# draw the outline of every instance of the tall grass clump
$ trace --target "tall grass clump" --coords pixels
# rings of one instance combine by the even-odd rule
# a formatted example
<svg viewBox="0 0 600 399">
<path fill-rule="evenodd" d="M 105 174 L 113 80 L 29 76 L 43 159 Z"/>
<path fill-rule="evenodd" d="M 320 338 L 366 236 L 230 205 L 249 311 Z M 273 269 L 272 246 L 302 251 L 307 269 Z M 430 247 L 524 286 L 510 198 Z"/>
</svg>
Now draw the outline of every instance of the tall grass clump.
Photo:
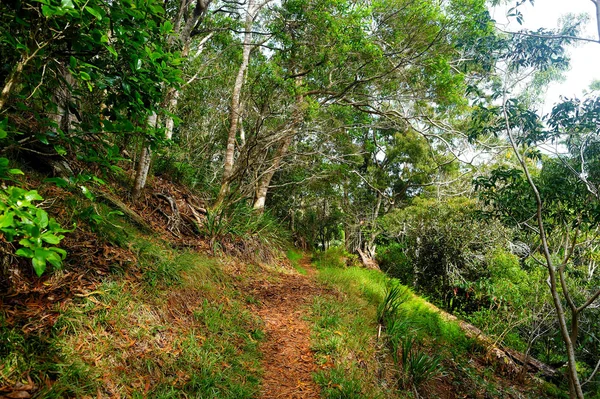
<svg viewBox="0 0 600 399">
<path fill-rule="evenodd" d="M 406 287 L 401 285 L 394 280 L 389 280 L 385 295 L 377 310 L 378 323 L 386 328 L 386 342 L 391 354 L 392 358 L 400 376 L 399 383 L 401 389 L 411 389 L 416 391 L 425 383 L 442 375 L 443 371 L 441 363 L 441 357 L 436 355 L 430 355 L 423 349 L 422 340 L 419 336 L 417 325 L 404 312 L 404 307 L 411 299 L 410 293 Z"/>
<path fill-rule="evenodd" d="M 202 235 L 208 240 L 213 252 L 223 251 L 232 253 L 239 256 L 269 260 L 274 257 L 275 252 L 287 247 L 291 239 L 289 231 L 267 212 L 263 213 L 258 213 L 247 204 L 242 201 L 230 206 L 223 206 L 208 211 L 204 224 L 201 228 Z"/>
</svg>

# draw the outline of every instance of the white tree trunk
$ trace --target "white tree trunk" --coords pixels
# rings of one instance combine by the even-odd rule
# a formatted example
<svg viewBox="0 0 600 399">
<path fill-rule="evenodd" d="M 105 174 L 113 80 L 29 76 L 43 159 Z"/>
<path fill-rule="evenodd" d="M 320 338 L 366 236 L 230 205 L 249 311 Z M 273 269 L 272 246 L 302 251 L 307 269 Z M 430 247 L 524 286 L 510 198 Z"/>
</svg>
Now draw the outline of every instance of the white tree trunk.
<svg viewBox="0 0 600 399">
<path fill-rule="evenodd" d="M 132 193 L 133 200 L 138 200 L 142 192 L 145 187 L 151 163 L 152 153 L 150 146 L 148 144 L 144 144 L 140 154 L 139 160 L 137 165 L 134 185 Z M 157 114 L 153 112 L 148 118 L 148 122 L 147 124 L 148 128 L 156 128 L 158 119 Z"/>
<path fill-rule="evenodd" d="M 240 105 L 241 101 L 240 98 L 246 72 L 248 67 L 252 45 L 252 28 L 255 15 L 258 10 L 255 5 L 255 0 L 248 0 L 248 4 L 243 42 L 242 61 L 238 71 L 233 89 L 230 109 L 229 122 L 230 123 L 226 150 L 225 155 L 223 176 L 220 190 L 214 205 L 215 208 L 222 204 L 229 193 L 230 181 L 233 171 L 236 139 L 238 128 Z"/>
<path fill-rule="evenodd" d="M 260 212 L 264 211 L 267 193 L 271 181 L 274 174 L 279 168 L 281 161 L 284 157 L 295 135 L 296 134 L 291 133 L 286 137 L 284 138 L 277 150 L 270 167 L 261 177 L 258 181 L 253 208 Z M 296 132 L 296 128 L 292 131 Z"/>
</svg>

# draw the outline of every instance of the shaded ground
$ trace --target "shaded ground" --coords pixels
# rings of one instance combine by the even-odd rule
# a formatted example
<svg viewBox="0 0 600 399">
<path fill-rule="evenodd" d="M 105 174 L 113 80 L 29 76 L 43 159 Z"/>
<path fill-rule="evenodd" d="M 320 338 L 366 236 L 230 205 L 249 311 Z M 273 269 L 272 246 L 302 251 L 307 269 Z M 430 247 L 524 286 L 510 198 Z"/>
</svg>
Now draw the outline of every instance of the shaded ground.
<svg viewBox="0 0 600 399">
<path fill-rule="evenodd" d="M 265 340 L 261 346 L 263 356 L 264 380 L 260 398 L 264 399 L 289 398 L 304 399 L 319 398 L 319 389 L 313 380 L 313 373 L 317 367 L 314 361 L 314 354 L 310 348 L 310 329 L 304 318 L 304 305 L 311 303 L 315 295 L 322 293 L 324 288 L 318 286 L 312 277 L 316 273 L 307 258 L 300 261 L 302 267 L 308 271 L 308 276 L 296 274 L 281 274 L 276 282 L 262 281 L 256 281 L 249 288 L 250 292 L 259 302 L 255 310 L 265 323 Z"/>
</svg>

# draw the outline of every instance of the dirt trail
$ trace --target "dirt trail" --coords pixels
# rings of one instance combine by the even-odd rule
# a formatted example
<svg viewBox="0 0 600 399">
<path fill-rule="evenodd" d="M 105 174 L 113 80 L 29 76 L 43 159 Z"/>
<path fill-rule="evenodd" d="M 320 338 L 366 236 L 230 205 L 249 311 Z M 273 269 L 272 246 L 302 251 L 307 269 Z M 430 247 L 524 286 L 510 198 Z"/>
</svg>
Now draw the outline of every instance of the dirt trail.
<svg viewBox="0 0 600 399">
<path fill-rule="evenodd" d="M 319 398 L 319 389 L 313 380 L 313 373 L 316 369 L 313 353 L 310 349 L 310 326 L 302 319 L 305 313 L 304 306 L 312 301 L 313 297 L 324 290 L 313 280 L 314 268 L 306 258 L 300 262 L 302 267 L 308 271 L 308 276 L 296 274 L 281 274 L 276 282 L 262 281 L 256 282 L 250 287 L 251 293 L 260 303 L 255 310 L 265 323 L 266 338 L 261 347 L 263 355 L 264 380 L 260 398 L 265 399 L 304 399 Z"/>
</svg>

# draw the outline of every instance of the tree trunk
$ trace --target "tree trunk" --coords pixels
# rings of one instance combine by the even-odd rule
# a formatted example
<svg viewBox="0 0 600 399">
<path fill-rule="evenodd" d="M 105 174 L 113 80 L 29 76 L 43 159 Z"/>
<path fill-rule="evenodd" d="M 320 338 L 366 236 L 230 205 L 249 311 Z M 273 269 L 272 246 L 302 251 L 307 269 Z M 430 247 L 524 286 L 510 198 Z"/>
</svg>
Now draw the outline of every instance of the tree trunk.
<svg viewBox="0 0 600 399">
<path fill-rule="evenodd" d="M 134 186 L 132 192 L 132 197 L 134 200 L 138 200 L 142 192 L 145 187 L 150 167 L 152 155 L 152 151 L 149 144 L 145 143 L 141 151 L 137 165 Z M 148 118 L 148 128 L 156 128 L 157 124 L 157 114 L 153 112 Z"/>
<path fill-rule="evenodd" d="M 505 105 L 503 109 L 507 132 L 511 146 L 524 173 L 527 181 L 534 194 L 537 207 L 536 216 L 543 253 L 549 275 L 549 282 L 551 295 L 555 309 L 561 335 L 566 349 L 568 361 L 568 373 L 571 398 L 584 399 L 584 396 L 576 367 L 576 359 L 574 343 L 569 332 L 566 315 L 563 306 L 558 290 L 558 284 L 555 267 L 550 252 L 543 220 L 543 203 L 538 189 L 530 174 L 529 169 L 523 158 L 518 150 L 517 144 L 513 136 Z M 577 312 L 571 317 L 578 317 Z"/>
<path fill-rule="evenodd" d="M 252 45 L 252 27 L 256 10 L 254 0 L 248 0 L 247 14 L 246 16 L 244 37 L 243 41 L 242 62 L 238 71 L 233 89 L 229 119 L 230 124 L 229 128 L 227 144 L 225 155 L 223 176 L 220 191 L 213 207 L 216 208 L 222 205 L 229 192 L 231 177 L 233 173 L 235 146 L 238 127 L 241 92 L 249 62 Z"/>
<path fill-rule="evenodd" d="M 27 60 L 23 59 L 24 60 L 19 61 L 6 82 L 5 85 L 0 94 L 0 112 L 3 109 L 12 91 L 12 89 L 20 77 L 22 73 Z"/>
<path fill-rule="evenodd" d="M 254 204 L 253 207 L 256 211 L 262 212 L 264 210 L 268 189 L 273 176 L 278 169 L 282 160 L 286 153 L 295 135 L 296 134 L 290 134 L 284 138 L 276 152 L 271 166 L 262 176 L 259 180 L 257 186 Z"/>
<path fill-rule="evenodd" d="M 274 173 L 278 170 L 281 162 L 287 153 L 289 146 L 296 135 L 299 127 L 302 122 L 304 115 L 304 97 L 300 92 L 296 96 L 296 107 L 292 119 L 292 125 L 290 128 L 290 132 L 284 136 L 276 152 L 269 169 L 262 175 L 257 184 L 257 186 L 253 208 L 259 212 L 263 212 L 264 210 L 268 189 Z M 300 87 L 302 83 L 302 77 L 297 77 L 295 83 L 297 91 L 300 91 Z"/>
</svg>

